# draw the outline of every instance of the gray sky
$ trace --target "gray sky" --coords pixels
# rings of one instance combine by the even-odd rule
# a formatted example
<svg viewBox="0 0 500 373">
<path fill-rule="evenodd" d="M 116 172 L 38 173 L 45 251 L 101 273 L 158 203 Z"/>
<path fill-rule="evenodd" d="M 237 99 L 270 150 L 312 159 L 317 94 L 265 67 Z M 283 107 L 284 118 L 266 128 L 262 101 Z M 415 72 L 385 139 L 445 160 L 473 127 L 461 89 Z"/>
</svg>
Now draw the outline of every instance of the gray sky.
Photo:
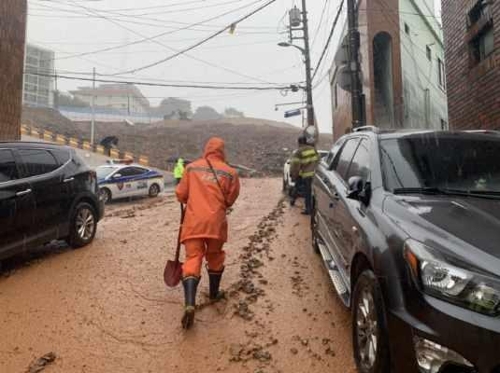
<svg viewBox="0 0 500 373">
<path fill-rule="evenodd" d="M 157 61 L 199 41 L 267 2 L 267 0 L 36 0 L 29 0 L 28 41 L 56 51 L 56 68 L 61 75 L 66 71 L 90 73 L 95 66 L 100 74 L 111 74 L 130 70 Z M 183 56 L 143 71 L 127 75 L 127 80 L 161 80 L 172 81 L 243 83 L 250 85 L 260 85 L 267 83 L 288 83 L 304 81 L 304 68 L 299 51 L 293 48 L 282 48 L 275 45 L 280 41 L 288 40 L 285 32 L 286 13 L 294 4 L 300 5 L 300 0 L 278 0 L 269 7 L 238 25 L 234 34 L 225 33 Z M 283 121 L 283 108 L 275 112 L 274 104 L 303 100 L 303 93 L 289 93 L 284 97 L 281 92 L 223 91 L 176 88 L 140 87 L 153 105 L 158 103 L 162 97 L 179 97 L 191 100 L 194 106 L 209 105 L 221 111 L 230 106 L 244 111 L 246 115 Z M 308 0 L 308 7 L 312 45 L 312 61 L 314 67 L 321 53 L 341 0 Z M 336 36 L 315 81 L 315 108 L 322 132 L 331 132 L 331 98 L 327 75 L 338 41 Z M 114 50 L 92 54 L 77 58 L 64 58 L 79 53 L 90 52 L 129 43 L 168 31 L 168 35 L 149 41 Z M 87 83 L 83 82 L 59 80 L 59 89 L 67 91 Z M 178 30 L 192 24 L 229 12 L 232 13 L 190 29 Z M 301 125 L 301 118 L 297 117 L 288 121 L 296 125 Z M 99 16 L 89 17 L 88 13 L 96 15 L 97 10 Z"/>
</svg>

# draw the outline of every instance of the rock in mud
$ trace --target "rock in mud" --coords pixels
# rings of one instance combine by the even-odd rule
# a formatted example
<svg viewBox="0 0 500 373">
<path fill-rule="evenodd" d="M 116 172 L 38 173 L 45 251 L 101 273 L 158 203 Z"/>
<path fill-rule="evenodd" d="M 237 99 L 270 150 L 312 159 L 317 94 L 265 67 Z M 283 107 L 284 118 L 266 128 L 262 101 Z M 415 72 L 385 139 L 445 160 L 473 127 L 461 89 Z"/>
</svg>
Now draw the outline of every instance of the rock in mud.
<svg viewBox="0 0 500 373">
<path fill-rule="evenodd" d="M 56 354 L 54 352 L 50 352 L 35 360 L 31 363 L 26 373 L 38 373 L 44 370 L 47 366 L 48 365 L 54 362 L 56 358 Z"/>
<path fill-rule="evenodd" d="M 263 349 L 259 349 L 253 353 L 253 358 L 260 361 L 261 362 L 269 362 L 271 359 L 272 361 L 272 355 L 267 351 L 261 350 Z"/>
</svg>

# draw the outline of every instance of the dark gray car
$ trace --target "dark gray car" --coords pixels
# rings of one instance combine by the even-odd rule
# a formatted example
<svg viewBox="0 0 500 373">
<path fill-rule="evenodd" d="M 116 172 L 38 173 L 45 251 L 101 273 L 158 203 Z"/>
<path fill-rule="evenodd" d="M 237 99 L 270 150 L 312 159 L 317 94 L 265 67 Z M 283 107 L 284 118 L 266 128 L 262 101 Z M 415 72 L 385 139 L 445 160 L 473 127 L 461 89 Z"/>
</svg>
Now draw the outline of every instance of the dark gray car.
<svg viewBox="0 0 500 373">
<path fill-rule="evenodd" d="M 340 139 L 319 166 L 313 185 L 314 209 L 312 224 L 314 246 L 323 259 L 333 284 L 344 304 L 352 309 L 353 346 L 355 359 L 360 372 L 431 373 L 500 373 L 500 200 L 500 134 L 495 132 L 435 132 L 431 131 L 385 132 L 367 126 Z"/>
</svg>

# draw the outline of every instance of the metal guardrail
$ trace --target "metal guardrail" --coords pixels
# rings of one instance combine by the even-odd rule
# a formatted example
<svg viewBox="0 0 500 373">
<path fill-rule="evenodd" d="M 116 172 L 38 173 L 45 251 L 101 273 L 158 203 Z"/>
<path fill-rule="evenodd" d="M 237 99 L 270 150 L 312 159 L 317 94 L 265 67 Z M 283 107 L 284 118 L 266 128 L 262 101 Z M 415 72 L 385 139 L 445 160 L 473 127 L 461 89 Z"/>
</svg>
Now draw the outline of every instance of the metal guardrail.
<svg viewBox="0 0 500 373">
<path fill-rule="evenodd" d="M 105 155 L 105 149 L 102 145 L 92 146 L 89 141 L 82 141 L 74 137 L 69 138 L 61 134 L 56 134 L 47 130 L 41 130 L 37 128 L 26 125 L 21 125 L 21 135 L 30 136 L 48 142 L 54 142 L 61 145 L 67 145 L 78 149 L 82 149 L 87 151 Z M 132 152 L 122 151 L 116 148 L 111 148 L 109 156 L 112 158 L 120 159 L 121 158 L 128 158 L 138 162 L 140 165 L 149 166 L 149 157 L 145 155 L 140 155 L 136 157 Z"/>
</svg>

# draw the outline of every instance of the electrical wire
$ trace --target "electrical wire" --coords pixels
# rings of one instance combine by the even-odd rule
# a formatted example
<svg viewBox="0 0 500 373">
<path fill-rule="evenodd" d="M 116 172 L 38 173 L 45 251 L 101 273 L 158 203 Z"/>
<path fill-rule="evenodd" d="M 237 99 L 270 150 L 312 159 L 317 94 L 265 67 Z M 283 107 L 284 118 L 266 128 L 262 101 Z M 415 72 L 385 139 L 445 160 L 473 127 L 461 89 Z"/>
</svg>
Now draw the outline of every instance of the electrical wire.
<svg viewBox="0 0 500 373">
<path fill-rule="evenodd" d="M 31 75 L 77 81 L 96 82 L 108 84 L 125 84 L 141 86 L 162 87 L 184 88 L 203 89 L 226 90 L 250 90 L 259 91 L 288 90 L 290 86 L 270 86 L 266 87 L 260 86 L 232 86 L 200 84 L 199 85 L 193 84 L 178 84 L 156 83 L 137 81 L 124 81 L 98 78 L 98 79 L 79 77 L 75 77 L 64 75 L 40 73 L 41 72 L 30 72 L 25 74 Z"/>
<path fill-rule="evenodd" d="M 248 14 L 242 17 L 218 31 L 213 34 L 186 48 L 172 55 L 157 61 L 144 65 L 140 67 L 125 71 L 121 74 L 126 74 L 135 73 L 162 64 L 182 55 L 190 51 L 211 40 L 230 29 L 234 25 L 238 24 L 251 17 L 257 13 L 263 10 L 277 1 L 278 0 L 271 0 L 254 10 Z"/>
<path fill-rule="evenodd" d="M 172 20 L 144 17 L 140 17 L 136 15 L 113 13 L 103 10 L 91 9 L 100 15 L 96 15 L 88 12 L 79 12 L 73 9 L 62 8 L 44 4 L 36 4 L 47 9 L 41 9 L 30 7 L 30 10 L 49 12 L 49 10 L 56 10 L 60 12 L 75 14 L 79 14 L 81 16 L 74 16 L 46 14 L 36 14 L 30 13 L 29 15 L 33 16 L 51 18 L 75 18 L 79 19 L 84 18 L 100 18 L 101 13 L 104 13 L 114 15 L 113 19 L 121 22 L 158 27 L 177 29 L 174 27 L 165 25 L 168 24 L 190 25 L 190 23 Z M 274 27 L 268 26 L 249 26 L 245 27 L 240 27 L 240 30 L 274 30 Z M 208 29 L 190 29 L 193 31 L 200 31 L 205 32 L 222 27 L 222 25 L 208 24 L 204 24 L 203 26 Z M 159 23 L 159 24 L 137 21 L 138 18 L 145 21 L 151 21 Z M 66 5 L 75 7 L 77 5 L 71 4 L 64 4 Z M 133 18 L 134 20 L 121 19 L 123 18 Z M 261 32 L 264 34 L 272 32 Z"/>
<path fill-rule="evenodd" d="M 313 37 L 311 41 L 311 49 L 313 48 L 317 39 L 319 32 L 321 28 L 324 17 L 326 13 L 326 10 L 330 0 L 325 0 L 324 4 L 319 21 L 315 32 Z"/>
<path fill-rule="evenodd" d="M 228 72 L 232 73 L 251 80 L 258 81 L 270 84 L 274 84 L 274 83 L 264 80 L 250 76 L 228 68 L 210 62 L 190 55 L 185 52 L 180 53 L 187 57 L 210 66 Z M 110 18 L 105 16 L 100 16 L 104 19 L 124 29 L 142 37 L 145 36 L 127 27 L 122 25 L 116 21 Z M 166 45 L 157 40 L 153 37 L 150 38 L 153 42 L 178 54 L 180 51 L 176 49 Z M 80 5 L 74 4 L 77 6 L 90 11 L 97 13 L 93 10 L 89 8 Z M 112 75 L 114 76 L 127 74 L 127 72 L 119 72 Z M 250 4 L 243 7 L 246 7 L 253 4 L 262 2 L 262 0 L 257 0 Z M 244 17 L 248 18 L 248 15 Z M 257 12 L 255 11 L 250 14 Z M 272 0 L 272 2 L 277 0 Z M 229 25 L 226 29 L 230 27 Z"/>
<path fill-rule="evenodd" d="M 204 20 L 196 22 L 186 26 L 178 28 L 179 29 L 164 32 L 148 37 L 144 37 L 138 40 L 114 46 L 76 54 L 59 58 L 55 58 L 55 60 L 58 60 L 74 58 L 96 54 L 113 50 L 120 49 L 139 44 L 150 41 L 156 40 L 156 39 L 182 31 L 191 29 L 193 27 L 204 24 L 211 21 L 221 18 L 227 15 L 249 7 L 255 4 L 262 2 L 264 0 L 257 0 L 245 5 Z M 105 16 L 100 17 L 104 19 L 110 20 L 110 18 Z M 91 10 L 88 8 L 84 7 L 85 10 Z"/>
<path fill-rule="evenodd" d="M 318 61 L 314 70 L 313 77 L 312 75 L 312 79 L 313 81 L 317 74 L 325 56 L 327 51 L 330 46 L 330 43 L 337 25 L 339 19 L 342 12 L 343 6 L 345 1 L 343 0 L 342 1 L 338 9 L 337 14 L 334 21 L 328 38 L 323 49 L 321 56 Z"/>
</svg>

